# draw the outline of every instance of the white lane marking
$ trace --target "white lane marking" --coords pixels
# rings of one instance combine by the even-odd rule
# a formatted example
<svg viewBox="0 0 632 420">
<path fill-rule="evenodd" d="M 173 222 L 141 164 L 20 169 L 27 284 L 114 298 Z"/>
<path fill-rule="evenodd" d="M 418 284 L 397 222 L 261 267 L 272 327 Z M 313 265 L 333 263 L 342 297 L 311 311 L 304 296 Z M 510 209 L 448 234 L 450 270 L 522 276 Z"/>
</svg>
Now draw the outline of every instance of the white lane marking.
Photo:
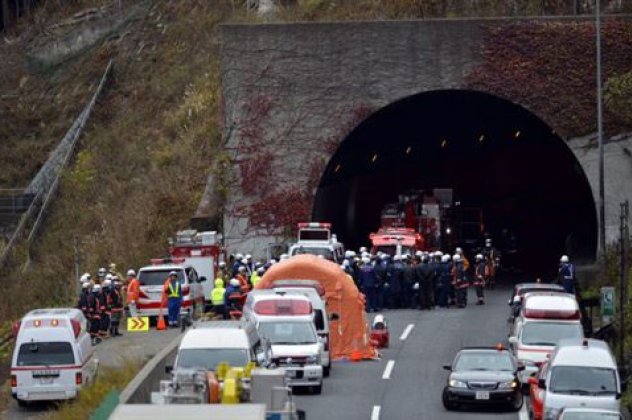
<svg viewBox="0 0 632 420">
<path fill-rule="evenodd" d="M 393 360 L 389 360 L 385 368 L 384 372 L 382 376 L 382 379 L 390 379 L 391 374 L 394 367 L 395 361 Z"/>
<path fill-rule="evenodd" d="M 518 419 L 521 420 L 528 420 L 529 418 L 527 408 L 527 403 L 525 400 L 521 409 L 518 413 Z"/>
<path fill-rule="evenodd" d="M 380 416 L 381 407 L 379 406 L 374 406 L 372 410 L 370 419 L 373 420 L 379 420 Z"/>
<path fill-rule="evenodd" d="M 414 327 L 414 324 L 408 324 L 408 325 L 405 329 L 400 337 L 400 340 L 406 340 Z"/>
</svg>

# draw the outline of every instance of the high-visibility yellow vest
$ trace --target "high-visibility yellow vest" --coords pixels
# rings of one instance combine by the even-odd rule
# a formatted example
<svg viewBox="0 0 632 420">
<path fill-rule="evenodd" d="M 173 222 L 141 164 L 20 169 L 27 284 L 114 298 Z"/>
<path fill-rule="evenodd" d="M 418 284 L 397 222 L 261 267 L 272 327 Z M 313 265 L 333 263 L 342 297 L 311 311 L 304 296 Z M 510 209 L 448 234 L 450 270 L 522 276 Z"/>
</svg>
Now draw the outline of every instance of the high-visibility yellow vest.
<svg viewBox="0 0 632 420">
<path fill-rule="evenodd" d="M 176 298 L 180 297 L 180 283 L 178 282 L 176 282 L 176 286 L 174 290 L 172 282 L 169 282 L 168 286 L 169 290 L 169 294 L 168 297 L 172 298 Z"/>
<path fill-rule="evenodd" d="M 222 287 L 220 288 L 217 287 L 212 289 L 211 294 L 211 301 L 213 305 L 223 305 L 224 303 L 225 288 Z"/>
<path fill-rule="evenodd" d="M 253 273 L 251 277 L 251 283 L 254 288 L 261 279 L 261 275 L 260 277 L 257 273 Z"/>
</svg>

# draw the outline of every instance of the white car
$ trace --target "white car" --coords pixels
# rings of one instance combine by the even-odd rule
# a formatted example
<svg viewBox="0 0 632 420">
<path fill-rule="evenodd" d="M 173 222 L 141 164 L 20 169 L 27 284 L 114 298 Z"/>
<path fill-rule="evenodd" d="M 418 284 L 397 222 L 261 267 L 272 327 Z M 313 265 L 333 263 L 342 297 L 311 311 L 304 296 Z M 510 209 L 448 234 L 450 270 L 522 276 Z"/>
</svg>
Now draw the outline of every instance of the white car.
<svg viewBox="0 0 632 420">
<path fill-rule="evenodd" d="M 331 234 L 331 224 L 327 223 L 321 223 L 313 222 L 311 223 L 299 223 L 298 241 L 290 247 L 289 252 L 290 256 L 305 254 L 317 255 L 339 264 L 344 260 L 344 245 L 337 240 L 336 235 Z"/>
<path fill-rule="evenodd" d="M 193 319 L 204 312 L 205 299 L 204 292 L 201 282 L 206 280 L 204 277 L 200 278 L 194 268 L 189 264 L 184 263 L 184 259 L 157 259 L 152 261 L 153 265 L 142 267 L 138 273 L 138 278 L 140 285 L 140 294 L 137 308 L 139 316 L 157 317 L 161 311 L 163 315 L 167 315 L 167 308 L 162 303 L 163 286 L 168 277 L 170 272 L 175 271 L 182 286 L 183 301 L 182 302 L 181 312 L 188 311 Z"/>
<path fill-rule="evenodd" d="M 607 344 L 603 341 L 591 339 L 561 340 L 547 366 L 546 377 L 539 379 L 538 387 L 544 391 L 543 404 L 543 420 L 555 420 L 563 409 L 576 408 L 596 408 L 620 411 L 621 383 L 617 369 L 616 361 Z"/>
<path fill-rule="evenodd" d="M 93 356 L 93 349 L 87 327 L 87 321 L 80 310 L 72 308 L 59 308 L 55 309 L 39 309 L 31 311 L 14 326 L 16 341 L 11 363 L 11 393 L 20 406 L 32 401 L 55 400 L 66 400 L 75 398 L 83 385 L 93 382 L 97 372 L 98 362 Z"/>
</svg>

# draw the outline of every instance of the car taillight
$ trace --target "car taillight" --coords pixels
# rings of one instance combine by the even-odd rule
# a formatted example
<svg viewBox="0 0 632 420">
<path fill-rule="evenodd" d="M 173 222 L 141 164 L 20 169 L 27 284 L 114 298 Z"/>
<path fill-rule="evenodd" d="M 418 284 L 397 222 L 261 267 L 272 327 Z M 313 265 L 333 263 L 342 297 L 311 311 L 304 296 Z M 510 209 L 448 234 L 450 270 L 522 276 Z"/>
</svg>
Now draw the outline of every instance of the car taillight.
<svg viewBox="0 0 632 420">
<path fill-rule="evenodd" d="M 21 325 L 21 321 L 18 321 L 14 323 L 12 327 L 12 334 L 14 339 L 17 338 Z"/>
<path fill-rule="evenodd" d="M 183 296 L 186 295 L 188 295 L 190 291 L 190 289 L 189 285 L 183 285 L 182 288 L 182 292 Z"/>
<path fill-rule="evenodd" d="M 76 385 L 82 385 L 82 374 L 81 372 L 77 372 L 76 375 Z"/>
<path fill-rule="evenodd" d="M 81 324 L 76 320 L 71 320 L 71 323 L 73 330 L 75 338 L 77 338 L 79 335 L 81 331 Z"/>
<path fill-rule="evenodd" d="M 17 376 L 15 375 L 11 375 L 10 386 L 14 388 L 17 387 Z"/>
</svg>

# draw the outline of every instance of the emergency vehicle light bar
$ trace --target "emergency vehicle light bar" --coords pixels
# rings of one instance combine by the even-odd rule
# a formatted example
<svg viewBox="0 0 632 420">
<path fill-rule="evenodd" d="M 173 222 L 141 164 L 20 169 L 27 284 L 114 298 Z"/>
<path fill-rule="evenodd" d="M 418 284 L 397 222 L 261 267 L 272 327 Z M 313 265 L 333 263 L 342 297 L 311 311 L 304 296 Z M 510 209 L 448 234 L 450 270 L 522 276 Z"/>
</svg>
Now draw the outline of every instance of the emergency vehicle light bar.
<svg viewBox="0 0 632 420">
<path fill-rule="evenodd" d="M 331 229 L 331 223 L 323 222 L 302 222 L 297 224 L 299 229 L 310 228 L 314 228 Z"/>
<path fill-rule="evenodd" d="M 540 309 L 525 309 L 524 313 L 526 318 L 547 319 L 570 320 L 579 320 L 581 315 L 579 310 L 562 310 Z"/>
<path fill-rule="evenodd" d="M 277 300 L 266 300 L 255 303 L 254 308 L 254 313 L 261 315 L 291 315 L 293 316 L 308 315 L 312 313 L 312 307 L 310 302 L 296 299 L 279 299 Z"/>
</svg>

